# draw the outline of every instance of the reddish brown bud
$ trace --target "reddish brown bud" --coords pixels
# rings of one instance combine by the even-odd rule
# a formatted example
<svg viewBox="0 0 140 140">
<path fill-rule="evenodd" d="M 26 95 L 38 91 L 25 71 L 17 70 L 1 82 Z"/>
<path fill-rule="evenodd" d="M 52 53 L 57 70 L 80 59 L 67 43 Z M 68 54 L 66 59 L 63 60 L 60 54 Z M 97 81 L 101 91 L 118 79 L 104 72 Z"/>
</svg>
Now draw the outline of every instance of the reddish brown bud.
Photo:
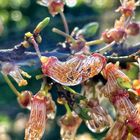
<svg viewBox="0 0 140 140">
<path fill-rule="evenodd" d="M 140 28 L 138 24 L 136 23 L 130 23 L 127 28 L 127 34 L 130 35 L 134 36 L 139 34 L 140 30 Z"/>
<path fill-rule="evenodd" d="M 49 12 L 54 16 L 59 13 L 63 11 L 64 6 L 64 2 L 60 0 L 55 0 L 57 1 L 52 1 L 48 7 L 49 8 Z"/>
<path fill-rule="evenodd" d="M 109 36 L 107 31 L 106 31 L 102 33 L 102 37 L 105 43 L 110 43 L 114 40 L 113 39 L 110 35 Z"/>
<path fill-rule="evenodd" d="M 118 42 L 123 39 L 123 36 L 124 38 L 126 34 L 124 30 L 122 29 L 112 29 L 112 31 L 111 29 L 109 33 L 110 35 L 113 39 L 114 40 L 117 42 Z"/>
<path fill-rule="evenodd" d="M 23 91 L 22 93 L 21 91 L 21 95 L 18 97 L 18 101 L 21 106 L 25 108 L 29 106 L 31 101 L 32 93 L 29 91 Z"/>
</svg>

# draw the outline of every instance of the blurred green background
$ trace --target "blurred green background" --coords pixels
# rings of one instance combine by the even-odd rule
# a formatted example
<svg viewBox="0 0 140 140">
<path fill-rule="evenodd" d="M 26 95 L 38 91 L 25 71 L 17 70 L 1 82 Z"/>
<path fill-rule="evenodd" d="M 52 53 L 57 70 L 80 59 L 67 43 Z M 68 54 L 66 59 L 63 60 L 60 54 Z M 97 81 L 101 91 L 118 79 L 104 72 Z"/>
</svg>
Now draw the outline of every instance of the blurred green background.
<svg viewBox="0 0 140 140">
<path fill-rule="evenodd" d="M 42 51 L 47 50 L 51 50 L 55 48 L 57 43 L 64 40 L 64 38 L 59 36 L 51 32 L 52 27 L 57 27 L 64 31 L 60 16 L 58 15 L 53 18 L 48 12 L 48 8 L 38 5 L 35 0 L 0 0 L 0 49 L 7 48 L 11 48 L 22 41 L 25 33 L 28 31 L 32 31 L 39 21 L 48 16 L 50 16 L 51 18 L 50 24 L 48 26 L 42 33 L 43 41 L 40 47 Z M 119 0 L 76 0 L 67 0 L 67 6 L 65 6 L 65 14 L 67 18 L 69 26 L 71 31 L 75 26 L 82 27 L 87 23 L 93 21 L 99 21 L 100 29 L 97 34 L 90 39 L 98 38 L 98 34 L 106 28 L 112 26 L 114 22 L 113 22 L 115 18 L 119 16 L 119 14 L 116 14 L 114 11 L 119 4 Z M 25 124 L 28 118 L 29 112 L 28 110 L 20 108 L 18 104 L 15 96 L 3 80 L 1 76 L 0 79 L 0 122 L 0 140 L 24 140 L 24 130 Z M 57 120 L 52 120 L 47 125 L 47 135 L 44 136 L 43 139 L 52 140 L 60 140 L 59 132 L 59 128 L 57 124 Z M 28 70 L 33 77 L 33 78 L 29 80 L 29 86 L 22 88 L 18 88 L 16 84 L 14 85 L 21 91 L 24 89 L 28 89 L 35 93 L 39 90 L 41 81 L 36 81 L 34 76 L 40 71 L 36 70 L 31 69 L 33 70 Z M 66 112 L 62 106 L 58 105 L 57 112 L 57 119 Z M 89 133 L 91 134 L 84 124 L 83 124 L 78 131 L 79 134 L 85 133 Z M 104 134 L 92 134 L 92 137 L 100 140 Z M 55 99 L 55 88 L 52 93 L 52 94 Z M 139 19 L 140 15 L 139 13 L 136 18 Z"/>
</svg>

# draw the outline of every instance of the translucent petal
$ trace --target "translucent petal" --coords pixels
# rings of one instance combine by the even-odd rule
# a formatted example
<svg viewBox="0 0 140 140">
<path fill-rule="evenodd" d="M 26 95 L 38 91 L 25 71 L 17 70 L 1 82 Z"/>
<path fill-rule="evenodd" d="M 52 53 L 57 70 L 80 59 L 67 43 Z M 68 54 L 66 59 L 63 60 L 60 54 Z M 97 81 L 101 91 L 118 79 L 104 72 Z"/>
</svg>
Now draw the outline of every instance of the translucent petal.
<svg viewBox="0 0 140 140">
<path fill-rule="evenodd" d="M 93 105 L 90 109 L 89 116 L 90 114 L 91 120 L 87 120 L 86 123 L 86 124 L 89 129 L 90 130 L 95 133 L 101 133 L 103 132 L 111 126 L 112 122 L 113 122 L 111 117 L 110 116 L 99 104 L 96 100 L 94 100 L 96 101 L 92 100 L 92 105 Z"/>
<path fill-rule="evenodd" d="M 22 70 L 16 65 L 8 62 L 7 63 L 3 63 L 2 66 L 2 72 L 7 75 L 9 75 L 17 82 L 19 86 L 23 86 L 27 85 L 27 81 L 24 79 L 23 78 L 21 74 Z"/>
<path fill-rule="evenodd" d="M 38 94 L 34 96 L 32 100 L 31 107 L 30 117 L 28 122 L 26 126 L 25 133 L 25 140 L 40 140 L 43 134 L 45 129 L 46 119 L 47 119 L 46 114 L 46 102 L 45 97 L 42 97 Z"/>
<path fill-rule="evenodd" d="M 93 54 L 89 56 L 81 55 L 77 55 L 68 60 L 64 62 L 59 61 L 56 57 L 49 57 L 47 62 L 42 64 L 42 69 L 43 73 L 51 78 L 55 81 L 63 85 L 71 86 L 79 84 L 82 82 L 83 82 L 96 75 L 101 71 L 105 64 L 106 63 L 105 58 L 106 57 L 99 55 L 101 54 Z"/>
<path fill-rule="evenodd" d="M 74 140 L 75 138 L 76 133 L 78 128 L 81 123 L 82 120 L 73 112 L 72 111 L 72 116 L 66 116 L 68 115 L 63 116 L 60 120 L 60 126 L 61 128 L 60 133 L 62 140 Z"/>
</svg>

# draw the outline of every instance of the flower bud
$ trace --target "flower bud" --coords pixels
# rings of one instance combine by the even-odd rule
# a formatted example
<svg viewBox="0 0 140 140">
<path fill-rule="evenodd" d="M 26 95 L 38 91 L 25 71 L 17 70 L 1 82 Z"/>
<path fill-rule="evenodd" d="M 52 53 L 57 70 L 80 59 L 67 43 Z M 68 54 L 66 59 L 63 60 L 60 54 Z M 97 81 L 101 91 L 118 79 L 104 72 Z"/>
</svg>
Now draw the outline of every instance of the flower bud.
<svg viewBox="0 0 140 140">
<path fill-rule="evenodd" d="M 113 29 L 109 31 L 110 36 L 112 37 L 114 41 L 118 42 L 124 38 L 126 34 L 124 30 L 122 29 Z"/>
<path fill-rule="evenodd" d="M 113 42 L 113 38 L 109 35 L 108 36 L 108 31 L 106 31 L 102 33 L 102 37 L 104 41 L 104 42 L 109 44 L 109 43 Z"/>
<path fill-rule="evenodd" d="M 127 28 L 127 30 L 126 30 L 128 35 L 130 35 L 134 36 L 139 34 L 140 30 L 140 28 L 138 24 L 136 23 L 130 23 Z"/>
<path fill-rule="evenodd" d="M 24 108 L 26 108 L 30 105 L 32 96 L 32 92 L 28 91 L 22 91 L 20 95 L 17 99 L 20 105 Z"/>
</svg>

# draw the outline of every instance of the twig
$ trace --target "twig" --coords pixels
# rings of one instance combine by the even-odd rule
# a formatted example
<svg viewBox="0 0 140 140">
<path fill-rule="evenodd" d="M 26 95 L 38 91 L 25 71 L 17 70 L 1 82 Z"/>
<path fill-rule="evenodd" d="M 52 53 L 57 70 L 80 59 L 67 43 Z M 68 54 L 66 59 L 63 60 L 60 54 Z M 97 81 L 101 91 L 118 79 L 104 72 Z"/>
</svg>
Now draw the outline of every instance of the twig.
<svg viewBox="0 0 140 140">
<path fill-rule="evenodd" d="M 140 57 L 140 50 L 138 50 L 138 51 L 130 55 L 126 56 L 119 56 L 115 57 L 111 56 L 105 56 L 107 57 L 107 61 L 110 62 L 117 62 L 115 61 L 124 62 L 136 62 L 137 61 L 137 57 Z"/>
<path fill-rule="evenodd" d="M 60 15 L 64 25 L 65 31 L 68 35 L 69 34 L 69 30 L 67 21 L 63 12 L 60 12 Z"/>
<path fill-rule="evenodd" d="M 95 51 L 95 52 L 103 54 L 107 51 L 113 49 L 111 48 L 114 44 L 115 45 L 116 42 L 114 41 L 112 42 L 106 46 L 100 49 Z"/>
</svg>

